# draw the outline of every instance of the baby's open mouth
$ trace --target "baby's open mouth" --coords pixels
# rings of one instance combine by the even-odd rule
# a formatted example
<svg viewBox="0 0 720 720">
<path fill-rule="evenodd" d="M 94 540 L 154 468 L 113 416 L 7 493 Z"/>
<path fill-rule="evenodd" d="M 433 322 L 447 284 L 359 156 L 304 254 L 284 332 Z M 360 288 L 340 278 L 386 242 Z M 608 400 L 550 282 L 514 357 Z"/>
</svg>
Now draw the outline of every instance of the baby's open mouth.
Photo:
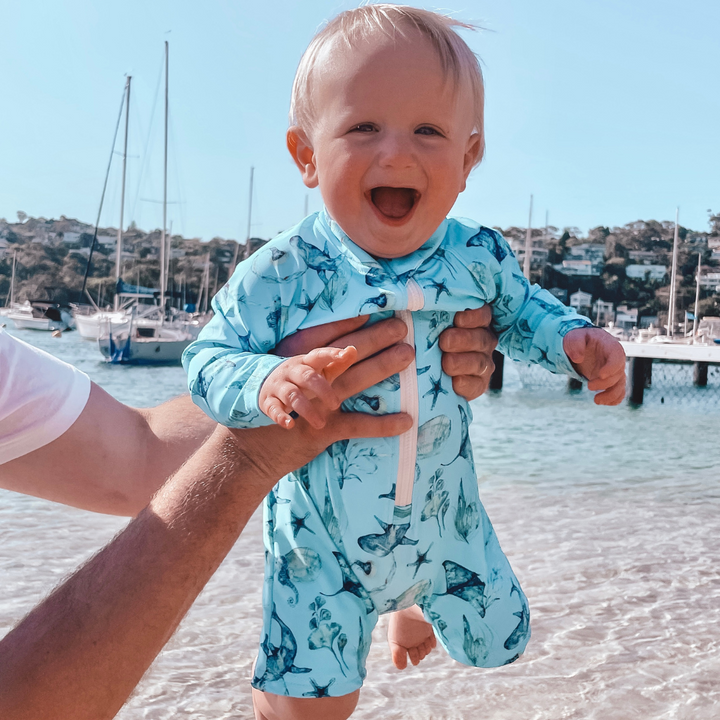
<svg viewBox="0 0 720 720">
<path fill-rule="evenodd" d="M 412 188 L 390 187 L 376 187 L 371 190 L 370 195 L 373 204 L 381 214 L 387 218 L 394 220 L 400 220 L 407 216 L 413 209 L 420 197 L 420 193 Z"/>
</svg>

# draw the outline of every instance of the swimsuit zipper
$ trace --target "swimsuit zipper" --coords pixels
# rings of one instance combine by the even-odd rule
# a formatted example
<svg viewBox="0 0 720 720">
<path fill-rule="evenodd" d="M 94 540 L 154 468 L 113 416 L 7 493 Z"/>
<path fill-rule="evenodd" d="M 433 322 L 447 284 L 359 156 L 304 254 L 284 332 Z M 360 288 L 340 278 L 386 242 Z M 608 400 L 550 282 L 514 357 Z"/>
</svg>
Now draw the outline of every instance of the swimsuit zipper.
<svg viewBox="0 0 720 720">
<path fill-rule="evenodd" d="M 417 436 L 419 412 L 419 406 L 416 362 L 414 358 L 410 365 L 399 373 L 401 400 L 401 411 L 410 414 L 413 420 L 413 425 L 409 430 L 399 436 L 399 454 L 395 506 L 405 506 L 411 504 L 415 472 L 417 445 Z M 408 310 L 396 311 L 396 316 L 403 320 L 407 328 L 407 334 L 405 341 L 414 348 L 415 344 L 412 311 L 421 309 L 424 305 L 424 298 L 422 290 L 416 281 L 410 279 L 406 286 L 408 298 Z"/>
</svg>

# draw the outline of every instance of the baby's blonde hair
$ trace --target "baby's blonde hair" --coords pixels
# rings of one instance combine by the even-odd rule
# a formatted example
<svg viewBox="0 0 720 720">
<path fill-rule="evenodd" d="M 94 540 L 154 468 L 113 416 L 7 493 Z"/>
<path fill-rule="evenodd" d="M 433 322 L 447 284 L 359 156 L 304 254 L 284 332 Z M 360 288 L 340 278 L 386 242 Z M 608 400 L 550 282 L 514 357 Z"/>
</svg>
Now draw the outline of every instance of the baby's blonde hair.
<svg viewBox="0 0 720 720">
<path fill-rule="evenodd" d="M 407 40 L 409 31 L 419 33 L 430 41 L 440 60 L 445 75 L 451 78 L 456 89 L 460 87 L 464 80 L 468 82 L 473 96 L 474 114 L 474 130 L 482 138 L 482 146 L 476 164 L 481 161 L 484 150 L 484 89 L 482 73 L 477 57 L 454 28 L 476 29 L 473 25 L 467 24 L 445 15 L 409 6 L 376 3 L 363 5 L 357 8 L 343 12 L 328 22 L 314 37 L 300 60 L 293 84 L 289 117 L 290 123 L 310 132 L 316 118 L 316 109 L 313 104 L 312 89 L 313 72 L 321 51 L 331 42 L 337 39 L 351 49 L 358 43 L 382 35 L 394 39 L 398 35 Z"/>
</svg>

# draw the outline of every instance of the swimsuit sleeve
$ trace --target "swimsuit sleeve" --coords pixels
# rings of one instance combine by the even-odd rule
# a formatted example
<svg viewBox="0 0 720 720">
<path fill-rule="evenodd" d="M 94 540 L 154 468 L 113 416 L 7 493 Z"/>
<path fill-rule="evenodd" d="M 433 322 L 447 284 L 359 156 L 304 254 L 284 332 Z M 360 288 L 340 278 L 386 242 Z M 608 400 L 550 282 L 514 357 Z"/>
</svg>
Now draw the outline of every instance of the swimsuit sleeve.
<svg viewBox="0 0 720 720">
<path fill-rule="evenodd" d="M 264 263 L 266 252 L 252 257 L 240 264 L 231 278 L 211 302 L 215 315 L 183 354 L 183 365 L 188 375 L 188 385 L 193 400 L 207 415 L 226 427 L 247 428 L 269 425 L 273 422 L 259 409 L 258 401 L 260 389 L 265 379 L 285 359 L 269 353 L 281 339 L 298 329 L 290 316 L 294 286 L 273 274 L 272 263 Z"/>
<path fill-rule="evenodd" d="M 550 293 L 536 284 L 531 285 L 522 273 L 515 257 L 505 239 L 497 231 L 485 229 L 486 233 L 492 234 L 492 244 L 496 250 L 490 263 L 495 296 L 490 302 L 493 310 L 492 328 L 499 336 L 498 350 L 510 358 L 538 364 L 555 373 L 566 374 L 579 378 L 563 349 L 563 339 L 568 332 L 576 328 L 595 327 L 591 321 L 563 304 Z"/>
</svg>

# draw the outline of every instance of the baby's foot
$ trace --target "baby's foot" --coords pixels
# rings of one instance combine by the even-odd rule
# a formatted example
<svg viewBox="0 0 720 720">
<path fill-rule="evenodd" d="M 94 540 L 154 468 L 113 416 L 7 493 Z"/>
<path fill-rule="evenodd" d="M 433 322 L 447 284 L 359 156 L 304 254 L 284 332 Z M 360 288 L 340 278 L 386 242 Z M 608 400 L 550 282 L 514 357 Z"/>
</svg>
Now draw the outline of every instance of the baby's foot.
<svg viewBox="0 0 720 720">
<path fill-rule="evenodd" d="M 417 665 L 436 645 L 436 639 L 431 625 L 425 621 L 422 610 L 415 604 L 413 607 L 393 613 L 390 618 L 388 630 L 388 640 L 393 662 L 398 669 L 406 669 L 408 656 L 413 665 Z"/>
</svg>

